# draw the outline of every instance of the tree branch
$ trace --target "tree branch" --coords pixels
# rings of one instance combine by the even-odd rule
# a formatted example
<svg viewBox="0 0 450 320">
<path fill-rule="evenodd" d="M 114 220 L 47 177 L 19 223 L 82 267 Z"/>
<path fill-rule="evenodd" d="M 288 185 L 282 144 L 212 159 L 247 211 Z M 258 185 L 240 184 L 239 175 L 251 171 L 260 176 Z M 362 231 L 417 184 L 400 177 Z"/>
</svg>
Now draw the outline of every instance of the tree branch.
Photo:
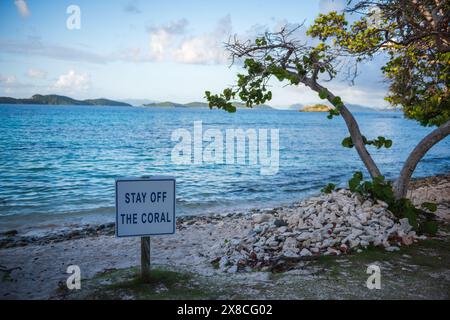
<svg viewBox="0 0 450 320">
<path fill-rule="evenodd" d="M 445 123 L 439 127 L 434 130 L 420 141 L 410 154 L 404 164 L 399 177 L 394 184 L 394 189 L 395 195 L 397 199 L 405 198 L 406 196 L 407 188 L 412 175 L 418 163 L 423 157 L 433 146 L 446 137 L 450 134 L 450 120 Z"/>
</svg>

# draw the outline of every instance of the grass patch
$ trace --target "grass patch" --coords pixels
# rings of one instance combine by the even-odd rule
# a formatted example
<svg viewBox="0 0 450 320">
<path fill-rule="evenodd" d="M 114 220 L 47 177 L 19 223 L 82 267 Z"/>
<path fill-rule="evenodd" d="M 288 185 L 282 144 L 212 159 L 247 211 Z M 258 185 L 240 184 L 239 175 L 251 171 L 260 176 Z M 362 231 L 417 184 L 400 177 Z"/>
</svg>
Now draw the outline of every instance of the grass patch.
<svg viewBox="0 0 450 320">
<path fill-rule="evenodd" d="M 402 254 L 403 248 L 401 247 L 399 251 L 389 252 L 384 249 L 384 248 L 372 246 L 368 246 L 367 248 L 363 249 L 363 251 L 359 253 L 354 253 L 348 257 L 354 261 L 360 261 L 364 263 L 368 262 L 388 260 L 392 259 Z"/>
<path fill-rule="evenodd" d="M 144 283 L 140 277 L 139 268 L 128 268 L 130 269 L 113 270 L 102 273 L 91 279 L 84 281 L 79 295 L 71 296 L 65 298 L 78 299 L 112 300 L 121 299 L 140 299 L 144 300 L 161 299 L 217 299 L 217 294 L 211 291 L 208 285 L 202 280 L 196 279 L 193 274 L 160 268 L 151 269 L 150 279 Z"/>
<path fill-rule="evenodd" d="M 156 269 L 151 271 L 149 280 L 144 282 L 141 278 L 138 272 L 129 280 L 122 282 L 117 283 L 110 285 L 111 288 L 116 289 L 125 289 L 148 288 L 152 288 L 163 285 L 171 287 L 175 286 L 179 284 L 187 282 L 190 278 L 189 274 L 185 274 L 167 270 Z"/>
</svg>

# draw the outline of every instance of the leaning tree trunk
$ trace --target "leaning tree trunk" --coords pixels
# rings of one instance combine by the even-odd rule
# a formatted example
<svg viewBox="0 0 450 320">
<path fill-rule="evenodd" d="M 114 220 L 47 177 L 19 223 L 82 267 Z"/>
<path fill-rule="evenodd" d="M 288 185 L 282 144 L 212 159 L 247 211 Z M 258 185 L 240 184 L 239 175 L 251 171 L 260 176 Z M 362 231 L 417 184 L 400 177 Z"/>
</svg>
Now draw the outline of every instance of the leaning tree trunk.
<svg viewBox="0 0 450 320">
<path fill-rule="evenodd" d="M 338 109 L 345 122 L 356 150 L 357 150 L 358 154 L 372 178 L 374 178 L 381 175 L 381 173 L 373 159 L 367 149 L 362 137 L 358 124 L 356 120 L 352 114 L 345 105 Z M 325 90 L 327 91 L 327 100 L 333 104 L 333 100 L 337 97 L 327 89 L 319 84 L 315 82 L 311 82 L 306 84 L 315 91 L 318 92 Z"/>
<path fill-rule="evenodd" d="M 406 197 L 406 195 L 411 177 L 418 163 L 428 151 L 432 147 L 437 143 L 446 137 L 450 134 L 450 120 L 445 123 L 439 127 L 434 130 L 420 141 L 410 154 L 404 164 L 399 177 L 394 184 L 394 192 L 396 199 L 401 199 Z"/>
<path fill-rule="evenodd" d="M 347 107 L 343 106 L 340 109 L 340 113 L 345 121 L 351 136 L 354 145 L 359 155 L 367 169 L 372 178 L 382 175 L 373 159 L 367 150 L 357 123 L 351 112 L 349 111 Z"/>
</svg>

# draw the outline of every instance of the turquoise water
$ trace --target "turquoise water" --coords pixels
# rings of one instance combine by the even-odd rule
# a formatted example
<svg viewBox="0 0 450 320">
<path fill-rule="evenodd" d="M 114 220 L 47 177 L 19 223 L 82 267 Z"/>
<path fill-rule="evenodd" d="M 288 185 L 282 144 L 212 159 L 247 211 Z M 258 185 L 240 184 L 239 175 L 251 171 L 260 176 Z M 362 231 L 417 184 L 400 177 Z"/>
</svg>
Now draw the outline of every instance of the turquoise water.
<svg viewBox="0 0 450 320">
<path fill-rule="evenodd" d="M 354 150 L 341 147 L 341 140 L 349 134 L 340 116 L 330 121 L 324 113 L 301 113 L 293 111 L 242 110 L 232 115 L 219 110 L 195 109 L 151 109 L 124 107 L 0 105 L 0 228 L 39 223 L 48 224 L 58 221 L 91 222 L 114 221 L 114 179 L 122 176 L 171 175 L 177 178 L 177 214 L 197 214 L 238 210 L 250 207 L 267 207 L 295 201 L 315 192 L 329 182 L 344 185 L 354 171 L 364 169 Z M 176 143 L 171 141 L 171 133 L 178 128 L 185 128 L 192 133 L 194 121 L 203 121 L 203 129 L 216 128 L 223 130 L 230 128 L 278 128 L 280 140 L 279 172 L 274 176 L 262 176 L 258 165 L 229 165 L 223 164 L 179 165 L 171 162 L 171 152 Z M 389 178 L 395 177 L 408 153 L 417 141 L 431 130 L 420 126 L 413 121 L 403 119 L 399 112 L 355 113 L 363 133 L 369 138 L 384 135 L 394 140 L 393 148 L 378 150 L 370 149 L 382 172 Z M 432 149 L 419 165 L 415 177 L 450 172 L 450 139 L 447 138 Z"/>
</svg>

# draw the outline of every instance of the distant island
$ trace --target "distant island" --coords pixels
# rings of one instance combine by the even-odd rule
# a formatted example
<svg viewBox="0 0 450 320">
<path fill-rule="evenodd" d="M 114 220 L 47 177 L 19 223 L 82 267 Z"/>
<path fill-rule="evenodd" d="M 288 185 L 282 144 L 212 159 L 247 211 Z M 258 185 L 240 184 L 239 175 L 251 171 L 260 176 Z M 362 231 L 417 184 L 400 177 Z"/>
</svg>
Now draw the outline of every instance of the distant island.
<svg viewBox="0 0 450 320">
<path fill-rule="evenodd" d="M 77 100 L 66 96 L 56 95 L 45 95 L 35 94 L 31 98 L 19 99 L 8 97 L 0 97 L 0 104 L 23 104 L 46 105 L 84 105 L 107 106 L 131 106 L 130 104 L 122 102 L 101 98 L 97 99 Z"/>
<path fill-rule="evenodd" d="M 328 112 L 333 107 L 323 104 L 316 104 L 312 105 L 304 106 L 300 104 L 295 104 L 290 106 L 291 107 L 287 110 L 296 110 L 302 112 Z M 390 109 L 377 109 L 364 106 L 355 104 L 346 104 L 346 107 L 352 112 L 372 112 L 389 111 L 393 111 Z"/>
<path fill-rule="evenodd" d="M 209 107 L 208 103 L 202 102 L 192 102 L 184 104 L 172 102 L 170 101 L 166 101 L 164 102 L 154 102 L 146 104 L 143 104 L 143 107 L 148 107 L 171 108 L 209 108 Z M 238 102 L 234 102 L 233 105 L 238 109 L 275 109 L 271 107 L 271 106 L 263 104 L 254 106 L 251 108 L 247 108 L 245 104 L 243 103 Z"/>
<path fill-rule="evenodd" d="M 52 105 L 75 105 L 108 106 L 126 106 L 130 107 L 134 106 L 138 107 L 159 108 L 182 108 L 186 109 L 193 108 L 201 108 L 205 109 L 209 108 L 209 103 L 197 101 L 186 103 L 180 103 L 169 101 L 159 102 L 155 102 L 151 100 L 141 99 L 117 101 L 103 98 L 80 100 L 75 99 L 65 96 L 52 94 L 48 95 L 35 94 L 30 98 L 21 99 L 9 97 L 0 97 L 0 104 Z M 249 109 L 244 103 L 238 102 L 234 102 L 233 105 L 238 109 L 261 110 L 288 110 L 304 112 L 327 112 L 332 108 L 324 104 L 318 104 L 305 106 L 299 103 L 293 104 L 286 109 L 278 109 L 266 104 L 256 105 Z M 351 112 L 366 112 L 393 111 L 390 109 L 385 109 L 381 110 L 354 104 L 345 104 Z"/>
<path fill-rule="evenodd" d="M 299 109 L 300 112 L 327 112 L 332 109 L 331 107 L 323 104 L 314 104 L 316 105 L 306 106 L 302 107 L 304 108 Z"/>
</svg>

